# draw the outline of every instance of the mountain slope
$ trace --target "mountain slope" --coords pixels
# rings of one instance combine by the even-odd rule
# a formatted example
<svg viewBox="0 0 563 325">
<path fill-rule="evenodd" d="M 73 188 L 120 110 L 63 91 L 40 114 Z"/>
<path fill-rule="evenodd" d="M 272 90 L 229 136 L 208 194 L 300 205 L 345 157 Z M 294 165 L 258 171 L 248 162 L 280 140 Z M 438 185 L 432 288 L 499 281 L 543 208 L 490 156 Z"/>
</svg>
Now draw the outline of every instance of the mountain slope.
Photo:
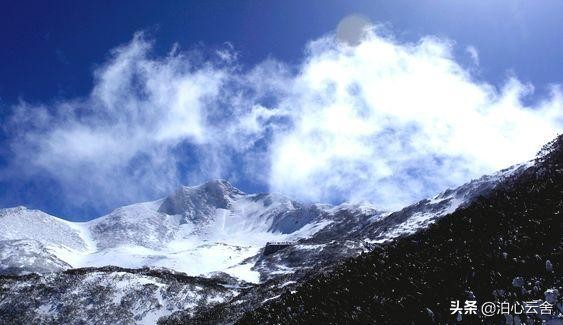
<svg viewBox="0 0 563 325">
<path fill-rule="evenodd" d="M 30 210 L 23 207 L 0 210 L 0 240 L 4 241 L 0 248 L 3 263 L 0 272 L 13 273 L 45 272 L 78 267 L 99 267 L 109 265 L 133 268 L 148 266 L 164 267 L 194 275 L 199 275 L 217 271 L 224 271 L 247 281 L 259 282 L 284 274 L 308 271 L 363 252 L 371 245 L 415 232 L 493 188 L 503 178 L 520 172 L 529 165 L 524 164 L 471 182 L 453 190 L 449 190 L 430 200 L 425 200 L 393 213 L 383 212 L 368 204 L 344 204 L 337 206 L 301 203 L 277 194 L 245 194 L 224 180 L 211 181 L 195 187 L 182 187 L 169 196 L 160 200 L 121 207 L 106 215 L 88 222 L 76 223 L 66 221 L 36 210 Z M 267 257 L 261 255 L 264 244 L 274 241 L 290 241 L 298 243 Z M 24 246 L 12 240 L 23 240 L 28 243 L 25 254 L 21 253 Z"/>
<path fill-rule="evenodd" d="M 529 229 L 516 222 L 514 230 L 505 215 L 522 213 L 519 202 L 530 200 L 524 210 L 547 199 L 546 211 L 560 211 L 551 206 L 561 195 L 561 179 L 548 181 L 549 175 L 560 172 L 559 163 L 548 163 L 559 149 L 554 149 L 537 161 L 519 165 L 473 181 L 395 212 L 380 211 L 368 204 L 344 204 L 337 206 L 299 203 L 277 194 L 245 194 L 221 179 L 193 187 L 183 187 L 165 199 L 122 207 L 102 217 L 83 223 L 68 222 L 38 211 L 19 208 L 0 210 L 0 251 L 1 273 L 22 274 L 36 271 L 45 275 L 0 276 L 0 323 L 34 323 L 78 322 L 82 319 L 99 323 L 151 323 L 158 319 L 167 324 L 197 323 L 346 322 L 377 320 L 384 323 L 410 323 L 411 318 L 393 318 L 392 313 L 377 308 L 388 307 L 395 312 L 409 304 L 424 304 L 425 308 L 409 307 L 413 315 L 446 322 L 449 299 L 467 291 L 486 297 L 489 289 L 476 286 L 475 281 L 491 276 L 490 284 L 504 277 L 488 265 L 498 254 L 509 259 L 514 253 L 517 264 L 529 257 L 520 255 L 527 239 L 539 240 L 546 236 L 555 241 L 552 232 L 529 233 Z M 536 259 L 549 258 L 557 271 L 560 263 L 552 261 L 561 256 L 547 250 L 551 244 L 538 248 Z M 526 186 L 544 191 L 560 191 L 551 196 L 541 192 L 534 202 L 531 193 L 525 192 Z M 267 253 L 264 246 L 268 241 L 290 241 Z M 542 290 L 559 283 L 546 277 L 540 279 Z M 546 223 L 538 218 L 534 223 L 555 226 L 553 218 Z M 169 278 L 196 279 L 169 283 Z M 318 295 L 330 297 L 317 305 Z M 514 194 L 514 184 L 525 184 Z M 431 296 L 435 293 L 445 294 L 444 298 Z M 209 289 L 215 298 L 207 299 Z M 462 284 L 457 288 L 452 279 Z"/>
<path fill-rule="evenodd" d="M 6 273 L 17 270 L 17 274 L 55 271 L 67 268 L 88 267 L 99 267 L 110 265 L 132 268 L 151 266 L 165 267 L 193 275 L 198 275 L 218 271 L 224 271 L 249 281 L 257 282 L 271 271 L 264 267 L 253 270 L 255 259 L 259 257 L 265 244 L 271 241 L 294 241 L 309 237 L 326 226 L 339 220 L 333 219 L 332 206 L 298 203 L 278 194 L 245 194 L 222 179 L 192 187 L 182 187 L 168 197 L 157 201 L 135 204 L 119 208 L 106 215 L 88 222 L 77 223 L 69 222 L 41 212 L 20 207 L 0 210 L 0 256 L 4 262 L 0 271 Z M 340 231 L 332 236 L 339 236 L 354 229 L 355 224 L 340 222 Z M 26 240 L 28 254 L 22 254 L 23 245 L 15 240 Z M 360 215 L 366 221 L 375 210 Z"/>
<path fill-rule="evenodd" d="M 22 277 L 0 277 L 0 323 L 5 324 L 155 324 L 160 317 L 178 310 L 186 310 L 191 313 L 195 312 L 198 308 L 209 307 L 230 299 L 247 285 L 227 276 L 209 278 L 192 277 L 162 269 L 127 269 L 115 267 L 77 269 L 41 276 L 33 274 Z"/>
<path fill-rule="evenodd" d="M 488 301 L 524 302 L 536 299 L 552 299 L 561 292 L 563 251 L 561 211 L 563 207 L 563 138 L 557 138 L 545 155 L 538 158 L 535 164 L 513 177 L 504 180 L 492 191 L 475 199 L 472 203 L 437 221 L 428 229 L 379 247 L 371 252 L 352 259 L 299 285 L 296 291 L 283 293 L 280 298 L 244 315 L 238 322 L 244 324 L 297 323 L 380 323 L 390 324 L 453 323 L 461 317 L 465 323 L 528 321 L 533 322 L 549 321 L 560 325 L 561 317 L 545 315 L 512 316 L 496 315 L 487 319 L 482 315 L 451 315 L 449 309 L 451 301 L 477 300 L 478 305 Z M 201 322 L 214 318 L 213 311 L 199 316 Z M 560 297 L 558 308 L 562 308 Z"/>
<path fill-rule="evenodd" d="M 368 238 L 368 242 L 373 243 L 380 243 L 392 240 L 399 237 L 409 235 L 426 228 L 442 217 L 470 204 L 480 197 L 489 194 L 506 180 L 519 176 L 535 163 L 530 161 L 522 164 L 518 164 L 489 175 L 485 175 L 460 186 L 454 189 L 449 189 L 441 193 L 430 199 L 425 199 L 376 220 L 367 226 L 361 228 L 355 233 L 350 234 L 351 237 L 363 237 Z"/>
<path fill-rule="evenodd" d="M 471 181 L 457 188 L 447 190 L 431 199 L 423 200 L 395 212 L 389 213 L 377 211 L 373 206 L 344 204 L 336 207 L 325 208 L 324 220 L 331 220 L 312 235 L 299 240 L 297 244 L 289 247 L 275 254 L 261 257 L 257 259 L 254 269 L 260 271 L 262 275 L 261 280 L 267 280 L 280 274 L 289 274 L 297 272 L 300 277 L 310 270 L 315 270 L 337 262 L 345 258 L 355 256 L 368 251 L 378 244 L 389 242 L 401 237 L 409 235 L 426 228 L 444 216 L 472 203 L 480 196 L 491 192 L 505 179 L 516 177 L 525 171 L 533 162 L 527 162 Z"/>
<path fill-rule="evenodd" d="M 33 240 L 24 239 L 20 240 L 0 240 L 0 274 L 15 274 L 17 275 L 29 273 L 30 271 L 38 273 L 45 273 L 62 271 L 71 267 L 70 265 L 63 261 L 53 254 L 44 246 L 40 242 Z"/>
<path fill-rule="evenodd" d="M 50 272 L 63 270 L 72 267 L 64 256 L 70 256 L 72 252 L 83 253 L 87 251 L 87 245 L 79 231 L 71 223 L 37 210 L 31 210 L 24 207 L 15 207 L 17 208 L 0 209 L 0 274 L 23 274 L 31 272 Z"/>
<path fill-rule="evenodd" d="M 14 208 L 0 209 L 0 240 L 6 240 L 23 239 L 27 238 L 35 240 L 45 245 L 63 246 L 72 249 L 80 250 L 85 248 L 86 244 L 78 232 L 71 225 L 71 223 L 47 214 L 38 210 L 30 210 L 24 207 L 18 207 Z"/>
</svg>

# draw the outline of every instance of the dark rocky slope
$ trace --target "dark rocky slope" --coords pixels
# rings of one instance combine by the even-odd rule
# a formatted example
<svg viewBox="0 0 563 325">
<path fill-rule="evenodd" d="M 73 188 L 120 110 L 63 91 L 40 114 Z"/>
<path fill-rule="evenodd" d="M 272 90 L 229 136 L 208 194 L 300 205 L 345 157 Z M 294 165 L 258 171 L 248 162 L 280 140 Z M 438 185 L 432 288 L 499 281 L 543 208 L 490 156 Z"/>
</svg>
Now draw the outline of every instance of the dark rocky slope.
<svg viewBox="0 0 563 325">
<path fill-rule="evenodd" d="M 561 308 L 562 277 L 563 137 L 560 137 L 545 147 L 534 165 L 516 176 L 506 179 L 493 191 L 477 198 L 474 202 L 441 219 L 425 230 L 377 248 L 371 252 L 349 260 L 301 284 L 292 292 L 288 290 L 279 298 L 247 313 L 239 320 L 239 324 L 265 324 L 280 323 L 303 324 L 349 324 L 356 323 L 399 324 L 456 323 L 456 316 L 450 313 L 450 301 L 477 300 L 478 305 L 488 301 L 527 301 L 544 298 L 544 292 L 549 289 L 559 290 L 558 307 Z M 463 315 L 463 323 L 489 323 L 496 324 L 511 323 L 515 319 L 501 315 L 491 317 Z M 208 313 L 198 318 L 201 323 L 213 322 L 222 317 Z M 520 320 L 530 323 L 541 322 L 540 317 L 524 317 Z M 559 318 L 550 320 L 555 324 L 562 323 Z"/>
</svg>

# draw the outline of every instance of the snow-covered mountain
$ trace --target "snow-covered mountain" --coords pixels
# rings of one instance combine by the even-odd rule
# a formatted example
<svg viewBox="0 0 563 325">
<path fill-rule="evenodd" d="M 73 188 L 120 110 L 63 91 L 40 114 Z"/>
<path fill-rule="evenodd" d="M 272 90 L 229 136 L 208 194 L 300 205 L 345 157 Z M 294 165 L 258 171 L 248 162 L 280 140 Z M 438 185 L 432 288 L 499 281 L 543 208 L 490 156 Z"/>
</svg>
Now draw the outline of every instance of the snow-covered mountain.
<svg viewBox="0 0 563 325">
<path fill-rule="evenodd" d="M 191 187 L 182 187 L 167 197 L 156 201 L 135 204 L 119 208 L 106 215 L 87 222 L 70 222 L 42 212 L 21 207 L 0 209 L 0 274 L 11 275 L 0 277 L 0 297 L 6 298 L 0 305 L 0 311 L 17 307 L 23 310 L 38 308 L 36 312 L 19 314 L 10 312 L 18 321 L 48 323 L 71 322 L 83 318 L 90 322 L 119 320 L 117 310 L 128 315 L 122 323 L 154 323 L 158 317 L 174 314 L 179 320 L 188 317 L 198 309 L 229 301 L 233 315 L 239 315 L 277 297 L 281 293 L 297 286 L 302 279 L 318 273 L 340 261 L 370 251 L 375 247 L 421 230 L 461 207 L 467 206 L 480 196 L 486 195 L 505 179 L 518 175 L 534 164 L 529 162 L 486 176 L 394 212 L 382 211 L 371 205 L 346 203 L 337 206 L 299 203 L 279 194 L 245 194 L 222 179 Z M 66 302 L 93 296 L 101 309 L 87 313 L 83 310 L 66 313 Z M 268 242 L 288 242 L 266 253 L 264 249 Z M 140 297 L 148 297 L 141 302 L 134 302 Z M 40 284 L 39 289 L 25 293 Z"/>
<path fill-rule="evenodd" d="M 180 188 L 169 196 L 160 200 L 121 207 L 102 217 L 86 222 L 70 222 L 42 212 L 21 207 L 0 209 L 0 272 L 22 274 L 32 272 L 40 273 L 80 267 L 99 267 L 110 265 L 129 268 L 164 267 L 196 276 L 222 271 L 246 281 L 257 282 L 279 275 L 329 264 L 342 258 L 355 255 L 369 248 L 370 244 L 383 242 L 415 232 L 493 188 L 503 178 L 526 169 L 529 163 L 516 166 L 468 183 L 454 190 L 448 190 L 431 199 L 424 200 L 396 212 L 380 211 L 368 204 L 344 204 L 337 206 L 322 204 L 303 204 L 278 194 L 245 194 L 224 180 L 211 181 L 198 186 Z M 283 242 L 296 242 L 276 254 L 264 256 L 260 253 L 267 242 Z"/>
<path fill-rule="evenodd" d="M 478 179 L 473 180 L 455 189 L 449 189 L 439 194 L 432 198 L 423 200 L 397 211 L 388 214 L 356 232 L 351 235 L 353 236 L 365 238 L 366 241 L 372 243 L 380 243 L 392 240 L 398 237 L 409 235 L 426 228 L 442 217 L 452 213 L 459 208 L 466 206 L 473 202 L 476 198 L 486 195 L 496 188 L 505 179 L 519 175 L 534 165 L 534 161 L 529 161 L 525 163 L 518 164 L 489 175 L 485 175 Z"/>
<path fill-rule="evenodd" d="M 379 229 L 374 238 L 386 238 L 383 228 L 387 226 L 392 235 L 421 221 L 426 223 L 427 215 L 441 211 L 449 211 L 461 201 L 462 207 L 439 218 L 431 218 L 433 224 L 411 235 L 382 244 L 378 244 L 369 252 L 334 265 L 302 279 L 299 284 L 282 291 L 272 292 L 273 299 L 255 294 L 259 299 L 240 294 L 228 303 L 200 313 L 194 317 L 179 311 L 161 323 L 169 325 L 190 324 L 415 324 L 563 324 L 562 270 L 563 266 L 563 246 L 561 214 L 563 207 L 563 135 L 549 144 L 535 162 L 480 179 L 382 218 L 382 224 L 374 223 L 364 229 L 365 233 Z M 453 301 L 475 301 L 478 312 L 452 311 Z M 491 314 L 478 307 L 488 305 L 509 306 L 501 311 L 498 306 Z M 548 307 L 543 313 L 538 310 L 540 305 Z"/>
<path fill-rule="evenodd" d="M 3 262 L 0 271 L 14 273 L 56 271 L 67 268 L 90 267 L 99 267 L 107 265 L 135 268 L 148 266 L 169 268 L 192 275 L 201 275 L 218 271 L 224 271 L 247 281 L 258 282 L 260 274 L 250 269 L 255 265 L 241 262 L 258 255 L 267 242 L 292 241 L 308 238 L 337 221 L 333 216 L 338 216 L 343 211 L 352 211 L 365 221 L 379 212 L 372 209 L 359 210 L 357 206 L 332 207 L 327 205 L 303 204 L 276 194 L 245 194 L 224 180 L 217 180 L 193 187 L 182 187 L 168 197 L 160 200 L 121 207 L 102 217 L 86 222 L 69 222 L 42 212 L 21 207 L 0 210 L 0 256 Z M 352 229 L 357 223 L 348 223 L 347 228 Z M 346 233 L 347 229 L 340 229 L 338 236 Z"/>
</svg>

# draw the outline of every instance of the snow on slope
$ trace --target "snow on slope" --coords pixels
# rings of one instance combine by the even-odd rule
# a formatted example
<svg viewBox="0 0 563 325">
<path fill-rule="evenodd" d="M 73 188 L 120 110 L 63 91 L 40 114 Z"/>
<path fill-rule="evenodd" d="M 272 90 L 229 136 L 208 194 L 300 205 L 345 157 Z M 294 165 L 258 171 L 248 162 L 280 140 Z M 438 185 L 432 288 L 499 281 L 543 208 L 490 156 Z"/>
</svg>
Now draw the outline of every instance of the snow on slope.
<svg viewBox="0 0 563 325">
<path fill-rule="evenodd" d="M 39 273 L 55 272 L 64 270 L 70 267 L 70 265 L 61 260 L 53 254 L 48 251 L 42 244 L 35 240 L 22 239 L 18 240 L 0 240 L 0 275 L 5 274 L 13 274 L 20 275 L 28 273 L 31 271 Z"/>
<path fill-rule="evenodd" d="M 328 223 L 316 219 L 322 211 L 315 206 L 304 205 L 277 194 L 259 194 L 247 195 L 221 179 L 193 187 L 183 187 L 165 199 L 121 207 L 102 217 L 87 222 L 77 223 L 65 221 L 42 212 L 21 207 L 0 210 L 0 240 L 19 240 L 38 241 L 35 246 L 41 255 L 55 258 L 50 263 L 63 267 L 65 263 L 74 268 L 80 267 L 113 265 L 132 268 L 151 266 L 164 267 L 196 275 L 219 271 L 225 271 L 248 280 L 257 280 L 256 274 L 240 263 L 257 254 L 268 241 L 294 240 L 310 236 Z M 5 247 L 3 255 L 8 262 L 8 256 L 18 254 L 15 248 L 11 253 Z M 19 259 L 20 264 L 26 264 L 25 260 Z M 27 264 L 31 264 L 33 259 L 28 259 Z M 39 271 L 38 267 L 29 271 Z"/>
<path fill-rule="evenodd" d="M 191 314 L 198 308 L 209 307 L 226 301 L 238 294 L 240 287 L 229 279 L 214 279 L 194 278 L 166 270 L 152 269 L 122 269 L 115 267 L 107 267 L 98 269 L 80 269 L 48 274 L 41 276 L 32 275 L 25 278 L 5 278 L 0 283 L 0 296 L 11 298 L 0 300 L 0 323 L 21 324 L 155 324 L 159 318 L 180 310 Z"/>
<path fill-rule="evenodd" d="M 86 253 L 88 249 L 88 245 L 79 231 L 71 223 L 37 210 L 31 210 L 24 207 L 17 207 L 13 208 L 0 209 L 0 273 L 12 273 L 19 274 L 31 272 L 47 272 L 58 271 L 70 267 L 69 257 Z"/>
<path fill-rule="evenodd" d="M 449 189 L 441 193 L 430 199 L 423 200 L 417 203 L 395 212 L 387 214 L 383 218 L 376 220 L 368 227 L 360 231 L 360 236 L 365 236 L 365 241 L 371 243 L 380 243 L 390 241 L 398 237 L 409 235 L 427 227 L 443 216 L 452 213 L 459 208 L 471 203 L 474 199 L 491 191 L 503 180 L 521 172 L 533 165 L 533 160 L 522 164 L 518 164 L 489 175 L 482 176 L 481 178 L 473 180 L 455 189 Z"/>
<path fill-rule="evenodd" d="M 259 278 L 265 280 L 264 274 L 276 270 L 294 270 L 304 265 L 312 269 L 327 261 L 356 254 L 366 249 L 364 243 L 379 243 L 416 232 L 490 190 L 501 180 L 528 167 L 531 161 L 473 181 L 452 190 L 448 190 L 431 199 L 424 200 L 393 213 L 385 213 L 368 204 L 342 204 L 338 206 L 299 203 L 277 194 L 245 194 L 224 180 L 218 180 L 192 187 L 182 187 L 165 199 L 121 207 L 102 217 L 84 223 L 72 223 L 41 212 L 20 207 L 0 210 L 0 252 L 5 271 L 15 265 L 19 273 L 28 267 L 28 271 L 59 270 L 67 265 L 74 268 L 80 267 L 113 265 L 131 268 L 149 266 L 164 267 L 194 275 L 203 275 L 222 270 L 247 281 L 257 282 Z M 301 243 L 265 259 L 258 256 L 267 241 L 299 241 Z M 46 259 L 45 263 L 38 263 L 37 259 Z M 37 254 L 29 254 L 33 249 L 37 250 Z"/>
<path fill-rule="evenodd" d="M 31 210 L 24 207 L 14 207 L 16 208 L 0 209 L 0 240 L 26 239 L 33 239 L 45 245 L 63 246 L 70 249 L 80 250 L 86 248 L 86 244 L 78 232 L 71 227 L 68 222 L 50 215 L 38 210 Z"/>
</svg>

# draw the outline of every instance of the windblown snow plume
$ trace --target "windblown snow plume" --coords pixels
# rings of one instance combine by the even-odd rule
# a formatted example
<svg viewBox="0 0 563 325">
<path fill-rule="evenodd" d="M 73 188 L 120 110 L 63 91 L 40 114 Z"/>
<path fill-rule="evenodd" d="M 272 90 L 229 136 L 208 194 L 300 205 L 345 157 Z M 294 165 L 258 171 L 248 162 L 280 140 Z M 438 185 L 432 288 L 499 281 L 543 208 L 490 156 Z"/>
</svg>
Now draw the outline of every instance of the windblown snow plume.
<svg viewBox="0 0 563 325">
<path fill-rule="evenodd" d="M 560 131 L 563 123 L 563 98 L 560 86 L 554 85 L 549 96 L 531 105 L 525 105 L 523 99 L 535 90 L 512 75 L 501 88 L 473 78 L 471 71 L 458 63 L 453 55 L 454 42 L 429 36 L 415 43 L 406 43 L 373 26 L 357 44 L 338 42 L 336 35 L 329 35 L 307 44 L 301 64 L 293 66 L 270 59 L 250 68 L 242 68 L 237 61 L 238 54 L 229 46 L 214 53 L 196 53 L 175 48 L 162 58 L 151 54 L 152 41 L 140 32 L 130 42 L 112 50 L 110 59 L 95 71 L 94 86 L 89 96 L 40 105 L 23 102 L 13 109 L 14 115 L 6 128 L 11 135 L 14 158 L 11 175 L 31 177 L 40 172 L 57 181 L 72 205 L 94 202 L 105 208 L 127 201 L 137 201 L 167 193 L 182 183 L 194 184 L 210 178 L 248 179 L 293 197 L 319 201 L 368 200 L 383 208 L 396 208 L 486 173 L 532 158 L 537 149 Z"/>
</svg>

